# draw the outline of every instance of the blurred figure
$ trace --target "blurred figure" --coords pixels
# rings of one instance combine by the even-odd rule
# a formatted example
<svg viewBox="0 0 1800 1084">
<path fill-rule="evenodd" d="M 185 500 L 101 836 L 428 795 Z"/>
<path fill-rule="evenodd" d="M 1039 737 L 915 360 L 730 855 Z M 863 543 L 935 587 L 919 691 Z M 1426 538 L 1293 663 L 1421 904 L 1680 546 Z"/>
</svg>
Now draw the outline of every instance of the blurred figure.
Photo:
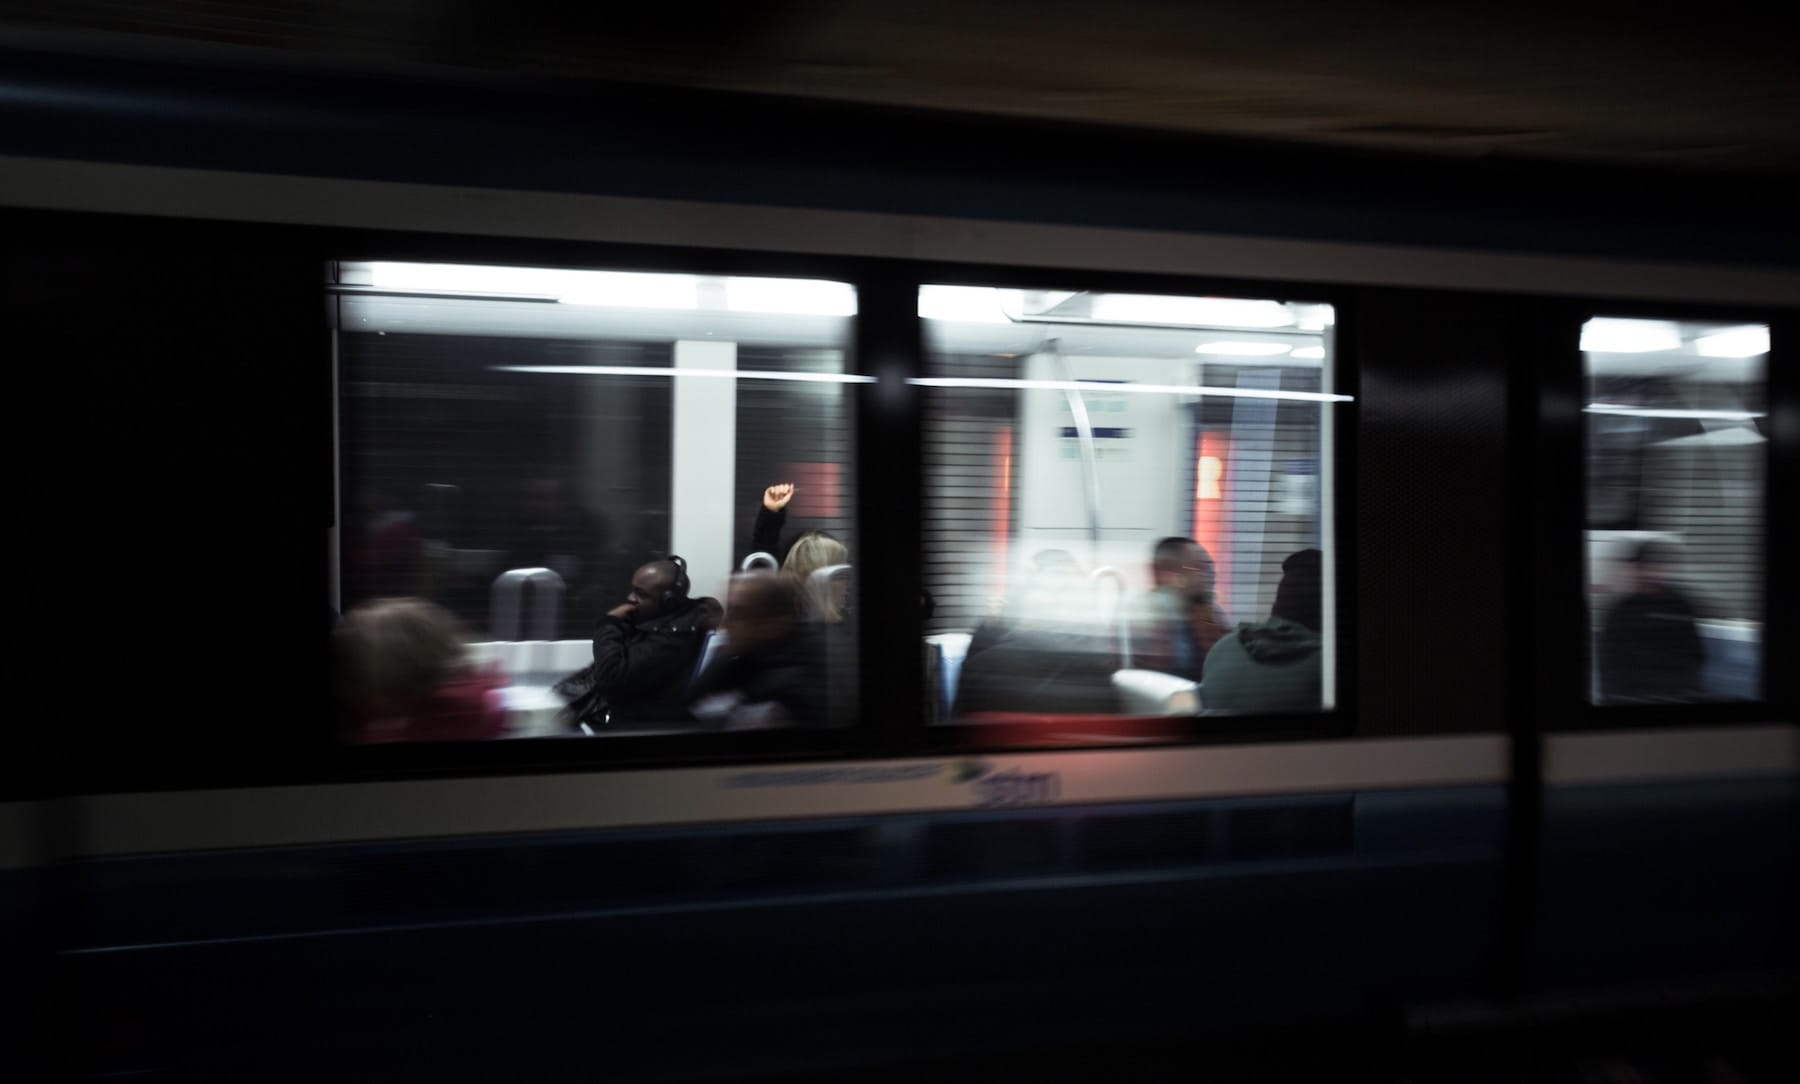
<svg viewBox="0 0 1800 1084">
<path fill-rule="evenodd" d="M 1283 574 L 1268 621 L 1244 624 L 1220 639 L 1204 660 L 1203 696 L 1206 710 L 1240 713 L 1309 712 L 1319 710 L 1322 702 L 1322 554 L 1316 548 L 1296 552 L 1283 561 Z"/>
<path fill-rule="evenodd" d="M 722 608 L 710 597 L 690 598 L 686 564 L 679 556 L 645 563 L 634 573 L 627 598 L 602 617 L 594 633 L 592 664 L 557 684 L 556 691 L 569 700 L 573 723 L 594 729 L 612 722 L 668 722 L 686 718 L 683 695 L 703 650 L 706 635 L 718 626 Z"/>
<path fill-rule="evenodd" d="M 1101 624 L 1088 581 L 1073 556 L 1062 550 L 1046 550 L 1036 555 L 1024 586 L 998 616 L 985 619 L 973 635 L 960 678 L 953 715 L 962 716 L 983 712 L 1112 713 L 1118 703 L 1110 679 L 1119 661 Z"/>
<path fill-rule="evenodd" d="M 345 582 L 352 600 L 413 596 L 418 594 L 422 572 L 424 545 L 415 512 L 401 506 L 387 488 L 374 483 L 358 490 L 352 515 L 346 517 L 342 540 Z"/>
<path fill-rule="evenodd" d="M 516 542 L 510 549 L 504 566 L 509 569 L 543 567 L 553 570 L 564 580 L 566 604 L 563 609 L 558 637 L 577 633 L 602 587 L 594 574 L 603 559 L 605 529 L 570 498 L 562 480 L 544 476 L 527 482 L 521 495 L 518 521 L 509 529 Z"/>
<path fill-rule="evenodd" d="M 1627 593 L 1610 609 L 1600 633 L 1597 652 L 1601 704 L 1689 702 L 1701 698 L 1704 650 L 1697 623 L 1696 609 L 1674 579 L 1678 558 L 1675 549 L 1667 543 L 1652 541 L 1640 544 L 1627 559 Z"/>
<path fill-rule="evenodd" d="M 408 598 L 377 599 L 352 608 L 332 632 L 338 689 L 348 719 L 348 739 L 360 743 L 408 741 L 464 741 L 497 738 L 504 729 L 505 715 L 498 691 L 508 683 L 500 669 L 476 667 L 467 659 L 464 631 L 451 613 L 428 601 Z"/>
<path fill-rule="evenodd" d="M 816 625 L 804 619 L 800 594 L 789 577 L 765 572 L 752 572 L 733 576 L 724 618 L 725 648 L 697 679 L 690 698 L 692 715 L 735 730 L 787 725 L 824 726 L 830 722 L 824 646 Z"/>
<path fill-rule="evenodd" d="M 1215 568 L 1210 555 L 1204 547 L 1184 536 L 1161 539 L 1152 553 L 1152 590 L 1141 599 L 1133 624 L 1134 665 L 1184 677 L 1199 683 L 1206 657 L 1218 641 L 1230 631 L 1230 622 L 1214 601 Z"/>
</svg>

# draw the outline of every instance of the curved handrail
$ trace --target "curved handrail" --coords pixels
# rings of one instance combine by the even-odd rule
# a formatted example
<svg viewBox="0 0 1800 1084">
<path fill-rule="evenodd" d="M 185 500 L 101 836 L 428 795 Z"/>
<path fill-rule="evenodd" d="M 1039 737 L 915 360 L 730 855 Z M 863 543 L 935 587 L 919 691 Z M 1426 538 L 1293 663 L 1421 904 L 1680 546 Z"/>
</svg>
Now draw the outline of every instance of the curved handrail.
<svg viewBox="0 0 1800 1084">
<path fill-rule="evenodd" d="M 829 596 L 831 581 L 839 575 L 853 571 L 853 566 L 849 564 L 840 564 L 822 567 L 810 574 L 806 585 L 810 602 L 818 613 L 829 609 Z"/>
<path fill-rule="evenodd" d="M 1104 622 L 1110 616 L 1110 623 L 1115 625 L 1121 663 L 1124 668 L 1131 668 L 1133 656 L 1130 623 L 1126 610 L 1125 602 L 1128 592 L 1128 587 L 1122 574 L 1110 566 L 1103 566 L 1093 570 L 1089 575 L 1090 581 L 1097 585 L 1102 582 L 1111 582 L 1117 586 L 1111 615 L 1102 614 Z"/>
</svg>

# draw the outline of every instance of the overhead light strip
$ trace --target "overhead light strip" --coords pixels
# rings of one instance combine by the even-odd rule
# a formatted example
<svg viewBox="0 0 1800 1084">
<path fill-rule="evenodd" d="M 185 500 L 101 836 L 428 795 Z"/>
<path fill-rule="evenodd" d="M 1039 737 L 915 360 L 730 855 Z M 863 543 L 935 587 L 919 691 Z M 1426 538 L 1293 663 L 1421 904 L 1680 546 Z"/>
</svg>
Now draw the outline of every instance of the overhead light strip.
<svg viewBox="0 0 1800 1084">
<path fill-rule="evenodd" d="M 907 383 L 922 387 L 1065 391 L 1088 391 L 1110 394 L 1115 393 L 1204 396 L 1334 403 L 1354 402 L 1354 397 L 1339 394 L 1228 387 L 1118 383 L 1078 380 L 1070 381 L 985 378 L 922 377 L 908 378 Z"/>
<path fill-rule="evenodd" d="M 1653 418 L 1747 421 L 1765 417 L 1763 412 L 1692 409 L 1672 409 L 1635 407 L 1623 404 L 1593 403 L 1583 408 L 1586 413 Z"/>
<path fill-rule="evenodd" d="M 846 384 L 866 384 L 876 382 L 876 377 L 856 374 L 809 373 L 774 371 L 706 369 L 630 366 L 602 366 L 512 365 L 491 367 L 493 371 L 548 374 L 611 376 L 685 377 Z"/>
</svg>

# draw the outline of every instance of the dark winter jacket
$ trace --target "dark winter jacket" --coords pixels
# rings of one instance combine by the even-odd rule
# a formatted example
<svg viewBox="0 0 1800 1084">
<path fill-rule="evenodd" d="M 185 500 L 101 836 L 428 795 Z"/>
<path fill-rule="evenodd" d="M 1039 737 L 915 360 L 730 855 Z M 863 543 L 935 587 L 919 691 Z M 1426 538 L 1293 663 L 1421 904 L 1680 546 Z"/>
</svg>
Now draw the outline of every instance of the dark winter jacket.
<svg viewBox="0 0 1800 1084">
<path fill-rule="evenodd" d="M 714 598 L 688 599 L 671 612 L 637 620 L 606 616 L 600 620 L 593 637 L 593 664 L 558 684 L 557 690 L 570 701 L 577 722 L 591 725 L 609 722 L 668 722 L 686 719 L 684 704 L 708 632 L 716 628 L 723 610 Z"/>
<path fill-rule="evenodd" d="M 1202 699 L 1205 710 L 1239 713 L 1313 712 L 1322 709 L 1321 633 L 1299 623 L 1278 616 L 1261 623 L 1245 623 L 1218 641 L 1206 657 L 1203 670 Z"/>
</svg>

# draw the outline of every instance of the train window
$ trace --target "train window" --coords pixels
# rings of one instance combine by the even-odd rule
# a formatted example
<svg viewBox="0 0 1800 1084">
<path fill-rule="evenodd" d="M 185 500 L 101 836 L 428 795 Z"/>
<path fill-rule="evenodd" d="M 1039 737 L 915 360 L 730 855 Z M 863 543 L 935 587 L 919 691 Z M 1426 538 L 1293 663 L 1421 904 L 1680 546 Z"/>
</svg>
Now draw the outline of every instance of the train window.
<svg viewBox="0 0 1800 1084">
<path fill-rule="evenodd" d="M 1583 326 L 1587 502 L 1586 559 L 1591 640 L 1590 700 L 1609 705 L 1757 699 L 1760 695 L 1765 465 L 1767 454 L 1765 366 L 1770 337 L 1768 326 L 1595 317 Z"/>
<path fill-rule="evenodd" d="M 925 583 L 936 604 L 927 629 L 928 709 L 940 723 L 1043 721 L 1051 731 L 1079 732 L 1086 717 L 1184 718 L 1199 714 L 1315 713 L 1335 706 L 1337 644 L 1332 464 L 1334 394 L 1331 306 L 1277 301 L 928 285 L 918 296 L 926 331 L 924 509 Z"/>
<path fill-rule="evenodd" d="M 362 740 L 634 734 L 848 724 L 855 715 L 854 481 L 852 415 L 846 358 L 858 299 L 851 285 L 828 281 L 363 261 L 334 266 L 340 406 L 339 670 L 352 735 Z"/>
</svg>

